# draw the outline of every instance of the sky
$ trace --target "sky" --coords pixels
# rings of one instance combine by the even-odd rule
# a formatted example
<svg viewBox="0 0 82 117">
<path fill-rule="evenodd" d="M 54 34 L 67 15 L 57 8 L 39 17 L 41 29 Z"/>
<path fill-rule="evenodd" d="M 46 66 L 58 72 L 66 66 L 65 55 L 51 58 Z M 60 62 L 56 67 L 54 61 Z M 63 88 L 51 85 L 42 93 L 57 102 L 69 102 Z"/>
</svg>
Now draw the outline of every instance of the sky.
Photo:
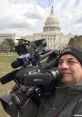
<svg viewBox="0 0 82 117">
<path fill-rule="evenodd" d="M 53 4 L 54 11 L 54 15 L 58 20 L 60 24 L 61 30 L 63 32 L 67 34 L 70 33 L 78 35 L 82 35 L 82 0 L 0 0 L 0 33 L 15 33 L 21 35 L 30 35 L 34 33 L 39 33 L 43 31 L 43 29 L 44 23 L 46 19 L 50 14 L 51 8 Z"/>
</svg>

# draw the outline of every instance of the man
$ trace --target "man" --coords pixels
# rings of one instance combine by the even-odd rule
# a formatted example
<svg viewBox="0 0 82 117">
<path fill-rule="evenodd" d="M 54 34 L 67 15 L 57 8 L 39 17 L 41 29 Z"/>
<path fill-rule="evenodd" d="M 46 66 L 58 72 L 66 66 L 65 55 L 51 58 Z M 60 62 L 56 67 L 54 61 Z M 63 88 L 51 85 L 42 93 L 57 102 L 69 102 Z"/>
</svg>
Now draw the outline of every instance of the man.
<svg viewBox="0 0 82 117">
<path fill-rule="evenodd" d="M 61 70 L 63 74 L 63 78 L 61 80 L 63 83 L 69 85 L 67 84 L 72 84 L 80 82 L 82 82 L 82 67 L 81 63 L 82 61 L 82 57 L 81 52 L 76 49 L 72 48 L 67 48 L 61 52 L 60 58 L 58 66 L 60 70 Z"/>
<path fill-rule="evenodd" d="M 34 104 L 31 100 L 29 100 L 27 105 L 21 109 L 22 114 L 20 114 L 20 117 L 81 117 L 82 115 L 82 51 L 79 50 L 75 48 L 67 48 L 62 51 L 59 57 L 58 68 L 62 71 L 63 75 L 58 86 L 57 86 L 55 91 L 54 92 L 53 96 L 52 96 L 45 98 L 41 99 L 39 105 Z"/>
</svg>

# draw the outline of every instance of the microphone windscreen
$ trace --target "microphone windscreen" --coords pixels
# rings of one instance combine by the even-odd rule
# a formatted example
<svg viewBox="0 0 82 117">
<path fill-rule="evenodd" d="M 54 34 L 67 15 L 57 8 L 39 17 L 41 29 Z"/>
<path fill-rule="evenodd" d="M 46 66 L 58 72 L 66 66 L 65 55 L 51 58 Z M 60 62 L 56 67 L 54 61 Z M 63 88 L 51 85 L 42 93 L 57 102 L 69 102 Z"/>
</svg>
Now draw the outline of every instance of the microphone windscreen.
<svg viewBox="0 0 82 117">
<path fill-rule="evenodd" d="M 3 84 L 5 84 L 15 79 L 16 78 L 16 74 L 18 71 L 19 70 L 15 70 L 9 73 L 4 76 L 3 75 L 0 79 L 0 82 Z"/>
</svg>

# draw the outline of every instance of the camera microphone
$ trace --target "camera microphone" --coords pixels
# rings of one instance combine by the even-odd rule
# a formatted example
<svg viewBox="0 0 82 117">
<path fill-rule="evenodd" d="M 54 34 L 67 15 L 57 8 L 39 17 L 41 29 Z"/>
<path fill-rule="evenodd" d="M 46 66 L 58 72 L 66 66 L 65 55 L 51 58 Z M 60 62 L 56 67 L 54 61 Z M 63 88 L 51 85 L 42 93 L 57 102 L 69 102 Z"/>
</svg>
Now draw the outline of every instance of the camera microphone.
<svg viewBox="0 0 82 117">
<path fill-rule="evenodd" d="M 11 72 L 0 78 L 0 82 L 3 84 L 5 84 L 15 79 L 16 77 L 16 73 L 20 70 L 15 70 Z"/>
<path fill-rule="evenodd" d="M 27 54 L 25 54 L 18 57 L 17 60 L 16 60 L 11 63 L 12 68 L 17 68 L 21 66 L 25 66 L 24 67 L 29 65 L 31 62 L 32 58 L 31 58 L 29 53 Z"/>
</svg>

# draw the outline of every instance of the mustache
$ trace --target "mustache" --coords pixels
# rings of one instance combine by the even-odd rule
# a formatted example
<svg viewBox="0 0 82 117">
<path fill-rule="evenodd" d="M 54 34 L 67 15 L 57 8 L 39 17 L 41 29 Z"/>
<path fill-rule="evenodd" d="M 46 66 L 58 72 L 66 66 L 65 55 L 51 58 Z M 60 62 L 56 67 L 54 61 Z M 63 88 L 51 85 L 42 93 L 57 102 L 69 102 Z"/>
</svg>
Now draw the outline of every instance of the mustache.
<svg viewBox="0 0 82 117">
<path fill-rule="evenodd" d="M 61 70 L 62 74 L 71 74 L 71 72 L 66 70 Z"/>
</svg>

